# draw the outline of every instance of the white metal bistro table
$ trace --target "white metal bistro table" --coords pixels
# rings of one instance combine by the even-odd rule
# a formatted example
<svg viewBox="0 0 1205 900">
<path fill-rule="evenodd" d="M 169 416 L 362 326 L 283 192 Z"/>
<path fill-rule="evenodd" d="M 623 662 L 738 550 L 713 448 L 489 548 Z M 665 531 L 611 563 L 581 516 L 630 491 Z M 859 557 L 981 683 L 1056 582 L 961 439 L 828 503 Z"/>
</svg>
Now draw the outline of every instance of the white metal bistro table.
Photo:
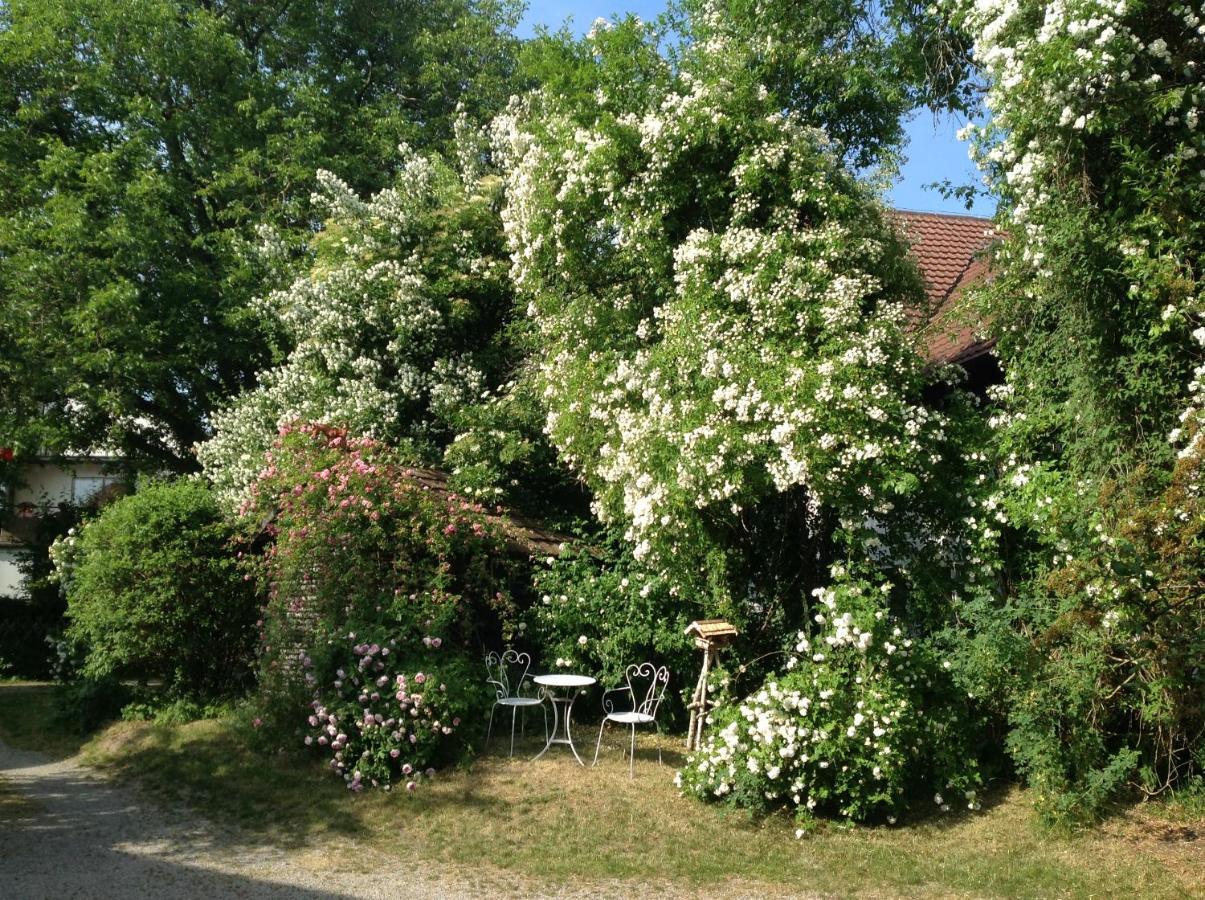
<svg viewBox="0 0 1205 900">
<path fill-rule="evenodd" d="M 554 714 L 553 728 L 545 746 L 531 761 L 539 760 L 554 743 L 567 744 L 580 765 L 584 767 L 584 763 L 578 755 L 570 733 L 571 712 L 573 704 L 580 690 L 596 683 L 596 679 L 589 676 L 566 674 L 537 675 L 532 680 L 541 687 L 552 703 Z M 563 722 L 564 737 L 558 737 L 558 730 Z M 558 696 L 557 690 L 565 691 L 564 695 Z"/>
</svg>

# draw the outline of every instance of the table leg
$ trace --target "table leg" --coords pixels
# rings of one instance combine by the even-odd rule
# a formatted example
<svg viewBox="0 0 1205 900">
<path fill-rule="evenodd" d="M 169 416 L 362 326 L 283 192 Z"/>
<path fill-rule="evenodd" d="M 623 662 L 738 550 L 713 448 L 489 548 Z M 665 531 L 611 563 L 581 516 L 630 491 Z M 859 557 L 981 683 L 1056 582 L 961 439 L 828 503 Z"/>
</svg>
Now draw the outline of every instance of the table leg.
<svg viewBox="0 0 1205 900">
<path fill-rule="evenodd" d="M 570 748 L 575 758 L 582 767 L 586 766 L 577 751 L 572 739 L 570 727 L 571 721 L 571 711 L 578 692 L 574 690 L 566 697 L 558 697 L 552 694 L 548 695 L 552 703 L 554 714 L 553 728 L 545 746 L 531 761 L 535 761 L 542 757 L 554 743 L 567 744 Z M 558 732 L 562 726 L 563 721 L 564 736 L 558 736 Z M 564 713 L 560 711 L 564 706 Z"/>
<path fill-rule="evenodd" d="M 553 726 L 546 743 L 544 747 L 536 756 L 532 758 L 532 761 L 536 761 L 544 755 L 556 740 L 558 724 L 558 705 L 557 698 L 549 692 L 548 696 L 551 702 L 553 708 L 554 716 Z"/>
<path fill-rule="evenodd" d="M 568 743 L 573 754 L 581 766 L 585 765 L 578 754 L 572 740 L 570 729 L 572 707 L 577 695 L 575 690 L 570 696 L 566 705 L 565 720 L 565 732 Z"/>
</svg>

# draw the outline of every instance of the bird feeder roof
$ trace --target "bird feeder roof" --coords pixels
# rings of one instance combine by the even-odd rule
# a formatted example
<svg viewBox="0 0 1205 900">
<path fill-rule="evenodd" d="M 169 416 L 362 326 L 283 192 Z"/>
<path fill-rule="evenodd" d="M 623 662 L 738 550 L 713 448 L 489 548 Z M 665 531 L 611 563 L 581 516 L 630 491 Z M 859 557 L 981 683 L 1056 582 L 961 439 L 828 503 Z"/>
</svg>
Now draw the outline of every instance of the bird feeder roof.
<svg viewBox="0 0 1205 900">
<path fill-rule="evenodd" d="M 702 640 L 710 642 L 716 642 L 726 640 L 737 635 L 738 631 L 731 623 L 721 619 L 708 619 L 693 621 L 686 629 L 684 634 L 693 635 Z"/>
</svg>

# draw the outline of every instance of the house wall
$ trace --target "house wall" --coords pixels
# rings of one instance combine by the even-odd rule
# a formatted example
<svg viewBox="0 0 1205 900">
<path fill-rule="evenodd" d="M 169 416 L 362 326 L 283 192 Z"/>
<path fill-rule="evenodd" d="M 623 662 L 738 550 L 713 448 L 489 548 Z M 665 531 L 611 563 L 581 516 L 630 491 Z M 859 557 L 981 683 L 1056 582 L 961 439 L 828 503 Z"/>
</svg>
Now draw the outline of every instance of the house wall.
<svg viewBox="0 0 1205 900">
<path fill-rule="evenodd" d="M 19 482 L 15 487 L 12 504 L 32 503 L 38 506 L 51 506 L 68 501 L 78 503 L 84 502 L 108 483 L 118 480 L 112 474 L 106 475 L 104 462 L 95 461 L 81 461 L 61 464 L 35 463 L 24 466 L 20 473 Z"/>
<path fill-rule="evenodd" d="M 16 524 L 5 521 L 8 517 L 20 513 L 22 505 L 31 505 L 37 509 L 52 508 L 64 502 L 83 504 L 107 485 L 120 480 L 112 474 L 107 474 L 105 460 L 81 460 L 60 463 L 30 463 L 21 468 L 13 486 L 12 495 L 0 503 L 0 525 L 17 530 Z M 17 568 L 17 559 L 21 546 L 13 540 L 0 544 L 0 597 L 16 597 L 24 594 L 21 575 Z M 0 529 L 9 539 L 13 536 Z"/>
<path fill-rule="evenodd" d="M 9 547 L 0 547 L 0 597 L 15 597 L 23 595 L 22 580 L 16 564 L 18 549 Z"/>
</svg>

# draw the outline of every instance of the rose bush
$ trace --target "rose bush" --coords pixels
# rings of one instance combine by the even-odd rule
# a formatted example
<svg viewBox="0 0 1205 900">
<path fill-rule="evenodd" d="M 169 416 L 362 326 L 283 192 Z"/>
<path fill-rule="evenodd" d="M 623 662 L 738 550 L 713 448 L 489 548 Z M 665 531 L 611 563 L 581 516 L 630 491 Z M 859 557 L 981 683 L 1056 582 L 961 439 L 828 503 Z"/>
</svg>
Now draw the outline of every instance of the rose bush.
<svg viewBox="0 0 1205 900">
<path fill-rule="evenodd" d="M 993 276 L 976 290 L 981 327 L 994 336 L 1006 383 L 995 395 L 992 440 L 983 447 L 994 468 L 987 489 L 974 491 L 976 507 L 968 522 L 970 538 L 1001 575 L 994 591 L 964 591 L 955 601 L 955 663 L 963 679 L 991 705 L 1017 767 L 1032 785 L 1041 812 L 1054 819 L 1089 820 L 1129 793 L 1151 795 L 1190 784 L 1202 775 L 1201 702 L 1199 633 L 1205 616 L 1197 589 L 1203 569 L 1196 540 L 1199 390 L 1202 328 L 1201 265 L 1205 231 L 1200 212 L 1205 160 L 1203 53 L 1205 28 L 1200 6 L 1108 0 L 945 0 L 939 8 L 973 40 L 975 61 L 985 75 L 990 122 L 969 128 L 973 151 L 990 189 L 1000 198 L 1003 238 L 992 259 Z"/>
<path fill-rule="evenodd" d="M 314 205 L 325 214 L 321 230 L 312 237 L 307 264 L 291 282 L 256 302 L 258 309 L 290 349 L 285 361 L 258 374 L 258 386 L 213 416 L 215 434 L 197 448 L 198 460 L 231 510 L 244 501 L 280 426 L 300 421 L 335 422 L 397 446 L 408 445 L 412 459 L 435 463 L 454 433 L 452 420 L 503 380 L 514 357 L 504 330 L 513 313 L 498 215 L 498 180 L 474 169 L 459 171 L 435 155 L 421 155 L 402 147 L 402 171 L 395 185 L 364 200 L 332 173 L 321 172 Z M 274 234 L 264 233 L 260 252 L 271 259 L 285 254 Z M 462 122 L 461 144 L 471 144 L 472 134 Z M 467 153 L 464 165 L 474 167 L 475 154 Z"/>
<path fill-rule="evenodd" d="M 432 778 L 438 765 L 457 762 L 463 755 L 462 717 L 481 713 L 478 671 L 462 657 L 446 654 L 439 660 L 440 638 L 427 637 L 423 643 L 430 651 L 426 663 L 416 662 L 416 649 L 410 649 L 408 663 L 398 658 L 398 639 L 390 638 L 386 644 L 358 642 L 342 655 L 347 663 L 335 671 L 334 681 L 316 690 L 303 743 L 330 755 L 329 767 L 346 781 L 348 789 L 356 792 L 367 786 L 389 788 L 399 780 L 412 792 L 424 778 Z M 413 669 L 414 664 L 426 665 L 424 670 Z M 466 725 L 471 733 L 478 729 Z"/>
<path fill-rule="evenodd" d="M 413 769 L 458 759 L 478 737 L 490 696 L 480 663 L 482 645 L 495 646 L 514 635 L 518 615 L 511 591 L 518 575 L 502 536 L 480 506 L 453 493 L 430 489 L 391 449 L 370 438 L 352 436 L 340 428 L 307 424 L 283 427 L 244 509 L 245 521 L 266 522 L 271 541 L 260 556 L 248 557 L 268 593 L 260 643 L 259 700 L 265 733 L 283 742 L 301 741 L 330 750 L 306 717 L 335 715 L 344 736 L 332 761 L 349 782 L 387 784 L 405 763 Z M 398 737 L 392 745 L 380 737 L 399 731 L 402 701 L 374 684 L 382 678 L 396 685 L 398 675 L 407 683 L 405 714 L 415 719 L 408 759 L 394 766 L 386 751 L 403 748 Z M 438 672 L 439 698 L 415 686 Z M 374 692 L 386 697 L 386 706 L 358 699 Z M 378 731 L 376 715 L 396 721 L 387 732 Z M 450 724 L 454 717 L 470 723 L 468 728 Z"/>
</svg>

